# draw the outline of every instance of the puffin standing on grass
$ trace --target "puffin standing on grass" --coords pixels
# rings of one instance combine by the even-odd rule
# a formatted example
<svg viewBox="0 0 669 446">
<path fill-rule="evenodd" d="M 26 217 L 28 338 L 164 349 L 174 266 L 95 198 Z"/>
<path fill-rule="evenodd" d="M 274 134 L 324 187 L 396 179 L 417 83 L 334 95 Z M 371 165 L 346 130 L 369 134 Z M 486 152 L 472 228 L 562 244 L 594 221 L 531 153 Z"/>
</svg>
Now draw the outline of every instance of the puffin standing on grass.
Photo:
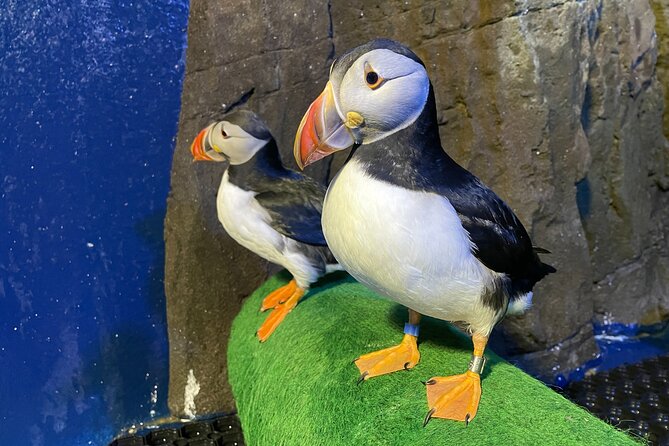
<svg viewBox="0 0 669 446">
<path fill-rule="evenodd" d="M 476 414 L 481 394 L 480 375 L 485 362 L 483 354 L 492 328 L 507 314 L 520 314 L 530 306 L 533 286 L 554 268 L 540 261 L 536 252 L 548 252 L 533 246 L 525 229 L 509 207 L 477 178 L 450 158 L 441 146 L 434 93 L 423 62 L 408 48 L 392 40 L 379 39 L 350 50 L 334 62 L 324 91 L 310 106 L 297 132 L 294 153 L 299 166 L 304 167 L 334 152 L 353 146 L 353 154 L 330 185 L 324 203 L 322 225 L 330 249 L 341 265 L 355 278 L 380 294 L 409 308 L 409 320 L 404 329 L 405 336 L 399 345 L 361 356 L 355 362 L 361 373 L 360 380 L 416 366 L 420 358 L 417 343 L 421 315 L 465 323 L 472 336 L 474 351 L 467 372 L 456 376 L 431 378 L 426 383 L 429 410 L 423 423 L 434 417 L 470 422 Z"/>
<path fill-rule="evenodd" d="M 327 272 L 340 269 L 327 247 L 321 228 L 321 213 L 325 190 L 323 186 L 297 172 L 285 168 L 282 164 L 276 142 L 264 122 L 254 112 L 240 110 L 227 115 L 224 120 L 210 125 L 198 134 L 190 148 L 195 160 L 223 162 L 228 161 L 229 165 L 224 174 L 217 194 L 217 210 L 219 219 L 228 234 L 241 245 L 268 261 L 282 266 L 292 274 L 293 278 L 288 284 L 277 289 L 264 298 L 261 310 L 274 309 L 256 333 L 261 342 L 267 339 L 308 290 L 311 285 Z"/>
</svg>

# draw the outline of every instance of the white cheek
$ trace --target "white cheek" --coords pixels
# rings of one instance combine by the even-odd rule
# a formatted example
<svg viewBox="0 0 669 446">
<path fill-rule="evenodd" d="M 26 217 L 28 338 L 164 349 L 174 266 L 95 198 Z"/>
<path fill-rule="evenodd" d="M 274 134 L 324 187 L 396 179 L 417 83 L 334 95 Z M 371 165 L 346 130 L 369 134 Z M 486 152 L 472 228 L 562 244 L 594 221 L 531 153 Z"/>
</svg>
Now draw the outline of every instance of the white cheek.
<svg viewBox="0 0 669 446">
<path fill-rule="evenodd" d="M 417 72 L 408 76 L 388 81 L 376 90 L 372 91 L 374 98 L 363 106 L 363 116 L 367 113 L 371 118 L 378 117 L 379 121 L 377 127 L 383 131 L 396 131 L 409 125 L 420 115 L 426 102 L 429 89 L 429 83 L 426 77 Z"/>
<path fill-rule="evenodd" d="M 232 165 L 243 164 L 252 158 L 260 148 L 267 144 L 268 140 L 257 139 L 237 126 L 226 122 L 226 131 L 233 136 L 227 137 L 222 137 L 220 123 L 214 126 L 210 132 L 210 137 L 209 142 L 218 152 L 222 152 L 229 158 Z"/>
<path fill-rule="evenodd" d="M 362 115 L 370 130 L 365 137 L 365 143 L 373 142 L 408 126 L 416 120 L 422 111 L 427 99 L 429 91 L 429 81 L 424 71 L 417 71 L 406 76 L 389 80 L 375 90 L 370 89 L 364 82 L 357 81 L 347 76 L 342 83 L 340 91 L 345 93 L 340 96 L 340 105 L 344 116 L 347 111 L 356 111 Z"/>
<path fill-rule="evenodd" d="M 245 138 L 228 138 L 225 142 L 222 148 L 223 150 L 230 159 L 230 163 L 234 165 L 246 163 L 255 154 L 260 147 L 262 147 L 252 143 L 259 140 L 248 140 Z"/>
</svg>

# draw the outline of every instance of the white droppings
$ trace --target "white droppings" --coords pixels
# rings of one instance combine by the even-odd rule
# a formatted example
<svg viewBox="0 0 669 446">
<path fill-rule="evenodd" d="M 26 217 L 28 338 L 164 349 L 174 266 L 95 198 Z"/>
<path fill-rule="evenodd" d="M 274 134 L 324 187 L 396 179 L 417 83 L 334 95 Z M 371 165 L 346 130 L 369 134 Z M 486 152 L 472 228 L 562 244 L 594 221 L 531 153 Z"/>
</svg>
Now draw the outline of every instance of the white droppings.
<svg viewBox="0 0 669 446">
<path fill-rule="evenodd" d="M 200 386 L 196 379 L 194 375 L 193 369 L 190 369 L 187 379 L 187 383 L 184 392 L 184 413 L 188 418 L 193 419 L 196 417 L 195 397 L 199 394 Z"/>
</svg>

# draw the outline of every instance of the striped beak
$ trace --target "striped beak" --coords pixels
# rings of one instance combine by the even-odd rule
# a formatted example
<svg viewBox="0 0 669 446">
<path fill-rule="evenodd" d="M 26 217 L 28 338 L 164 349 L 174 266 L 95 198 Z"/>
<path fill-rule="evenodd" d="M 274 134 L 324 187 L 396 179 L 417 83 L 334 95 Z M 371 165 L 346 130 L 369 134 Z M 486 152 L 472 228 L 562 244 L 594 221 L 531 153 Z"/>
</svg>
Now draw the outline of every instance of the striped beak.
<svg viewBox="0 0 669 446">
<path fill-rule="evenodd" d="M 337 151 L 343 150 L 353 145 L 355 141 L 351 132 L 339 115 L 335 103 L 332 85 L 328 82 L 325 89 L 311 105 L 302 119 L 295 138 L 294 147 L 294 156 L 298 165 L 301 169 Z"/>
<path fill-rule="evenodd" d="M 215 124 L 211 124 L 200 132 L 196 137 L 191 145 L 190 149 L 194 159 L 194 161 L 214 161 L 218 162 L 225 161 L 225 157 L 214 149 L 210 143 L 210 133 Z"/>
</svg>

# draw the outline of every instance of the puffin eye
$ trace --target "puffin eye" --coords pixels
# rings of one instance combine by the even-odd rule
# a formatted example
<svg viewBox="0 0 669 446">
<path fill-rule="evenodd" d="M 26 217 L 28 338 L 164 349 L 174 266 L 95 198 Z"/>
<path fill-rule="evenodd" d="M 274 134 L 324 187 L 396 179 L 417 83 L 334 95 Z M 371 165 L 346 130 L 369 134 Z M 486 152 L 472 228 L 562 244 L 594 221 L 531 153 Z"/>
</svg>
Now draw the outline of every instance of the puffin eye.
<svg viewBox="0 0 669 446">
<path fill-rule="evenodd" d="M 383 83 L 384 79 L 374 71 L 372 67 L 367 63 L 365 65 L 365 80 L 369 88 L 373 90 L 379 87 Z"/>
</svg>

